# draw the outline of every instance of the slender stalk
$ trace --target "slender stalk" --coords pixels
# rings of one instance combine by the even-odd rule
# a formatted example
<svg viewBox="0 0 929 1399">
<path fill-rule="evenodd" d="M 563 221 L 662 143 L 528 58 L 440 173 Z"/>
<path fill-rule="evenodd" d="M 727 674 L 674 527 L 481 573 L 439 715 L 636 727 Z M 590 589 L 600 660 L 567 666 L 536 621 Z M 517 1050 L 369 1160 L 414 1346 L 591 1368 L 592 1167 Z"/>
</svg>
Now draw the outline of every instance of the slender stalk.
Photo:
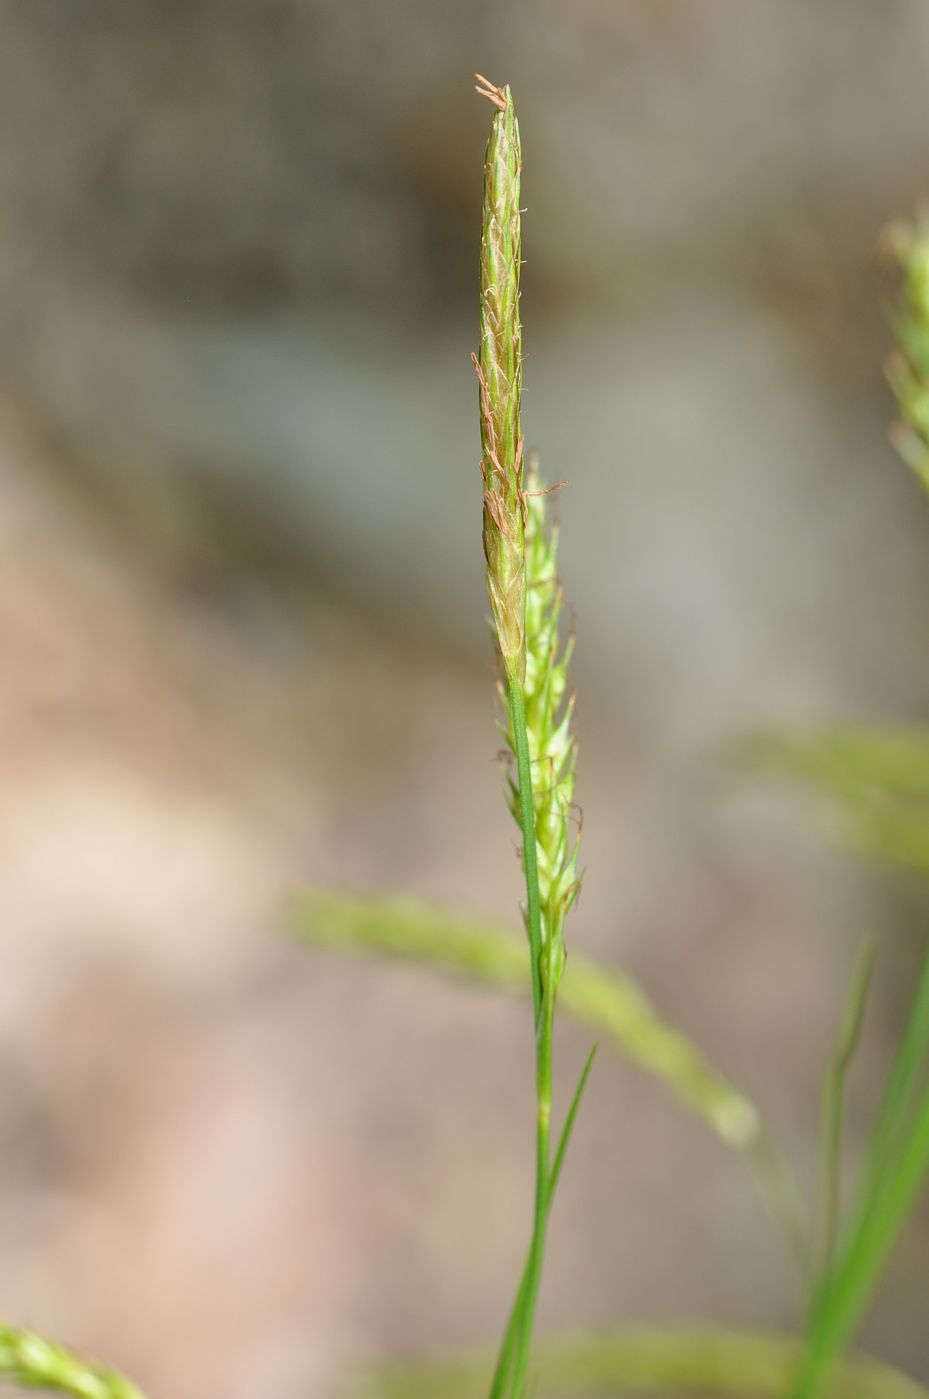
<svg viewBox="0 0 929 1399">
<path fill-rule="evenodd" d="M 513 1385 L 511 1391 L 512 1399 L 521 1399 L 523 1392 L 529 1360 L 534 1324 L 544 1262 L 549 1206 L 551 1101 L 552 1097 L 552 1056 L 554 999 L 547 986 L 543 992 L 542 1015 L 537 1031 L 537 1073 L 536 1187 L 533 1232 L 530 1247 L 528 1273 L 521 1308 L 521 1316 Z"/>
<path fill-rule="evenodd" d="M 520 1333 L 520 1327 L 524 1309 L 531 1262 L 531 1251 L 527 1257 L 517 1293 L 510 1312 L 503 1340 L 497 1358 L 491 1385 L 490 1399 L 502 1399 L 508 1392 L 516 1346 Z"/>
<path fill-rule="evenodd" d="M 491 1396 L 504 1395 L 512 1366 L 528 1281 L 531 1257 L 527 1256 L 522 1277 L 510 1315 L 492 1381 Z M 548 1188 L 548 1208 L 550 1212 L 573 1127 L 598 1048 L 595 1044 L 587 1058 L 566 1117 L 554 1157 Z"/>
<path fill-rule="evenodd" d="M 531 1347 L 533 1329 L 544 1261 L 548 1219 L 561 1161 L 556 1157 L 556 1168 L 548 1173 L 551 1102 L 551 1035 L 548 1035 L 547 1073 L 548 1081 L 547 1099 L 541 1087 L 538 1094 L 537 1161 L 536 1189 L 533 1230 L 526 1262 L 501 1346 L 490 1390 L 490 1399 L 501 1399 L 507 1395 L 517 1399 L 522 1393 Z M 541 1080 L 545 1071 L 540 1061 L 537 1082 Z M 515 1362 L 516 1369 L 511 1385 L 510 1376 Z"/>
<path fill-rule="evenodd" d="M 523 859 L 527 899 L 526 922 L 529 937 L 536 1046 L 537 1127 L 536 1138 L 536 1177 L 533 1228 L 527 1263 L 501 1349 L 490 1398 L 501 1399 L 505 1391 L 515 1332 L 515 1372 L 510 1394 L 517 1399 L 522 1391 L 529 1357 L 534 1319 L 543 1267 L 550 1192 L 550 1135 L 552 1064 L 553 996 L 542 987 L 541 909 L 530 759 L 522 686 L 514 679 L 509 684 L 510 721 L 517 761 L 519 814 L 523 833 Z"/>
</svg>

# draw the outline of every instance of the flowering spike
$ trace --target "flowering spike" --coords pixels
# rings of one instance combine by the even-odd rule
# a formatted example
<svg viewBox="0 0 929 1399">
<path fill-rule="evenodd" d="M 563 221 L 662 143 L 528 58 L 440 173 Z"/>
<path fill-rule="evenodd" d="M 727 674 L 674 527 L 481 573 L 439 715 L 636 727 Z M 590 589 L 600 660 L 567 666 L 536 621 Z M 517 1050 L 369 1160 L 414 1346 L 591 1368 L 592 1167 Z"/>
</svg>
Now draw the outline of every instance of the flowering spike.
<svg viewBox="0 0 929 1399">
<path fill-rule="evenodd" d="M 480 85 L 476 90 L 496 106 L 485 155 L 480 267 L 481 331 L 480 352 L 473 358 L 478 378 L 481 425 L 483 496 L 483 542 L 492 615 L 506 680 L 522 680 L 525 673 L 525 590 L 523 473 L 520 407 L 522 362 L 519 293 L 521 239 L 519 202 L 521 162 L 519 131 L 509 87 L 499 88 L 477 74 Z"/>
<path fill-rule="evenodd" d="M 568 667 L 574 639 L 562 643 L 558 629 L 565 604 L 557 566 L 558 527 L 547 523 L 549 494 L 539 481 L 537 459 L 532 455 L 527 473 L 525 543 L 526 569 L 526 666 L 524 687 L 526 722 L 533 782 L 533 794 L 542 922 L 543 969 L 551 968 L 557 980 L 563 961 L 563 925 L 580 887 L 577 872 L 578 835 L 575 784 L 577 745 L 573 730 L 574 694 L 569 688 Z M 518 790 L 511 782 L 509 793 L 511 810 L 518 824 L 521 818 Z M 508 729 L 507 738 L 512 748 L 513 735 Z"/>
</svg>

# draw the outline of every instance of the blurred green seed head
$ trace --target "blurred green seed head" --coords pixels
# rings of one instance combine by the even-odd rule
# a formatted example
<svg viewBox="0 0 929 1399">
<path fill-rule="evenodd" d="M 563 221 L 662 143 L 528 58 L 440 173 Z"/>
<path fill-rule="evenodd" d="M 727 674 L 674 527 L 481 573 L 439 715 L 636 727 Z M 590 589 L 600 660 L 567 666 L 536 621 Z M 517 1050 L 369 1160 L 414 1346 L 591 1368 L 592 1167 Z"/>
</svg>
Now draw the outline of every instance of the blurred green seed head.
<svg viewBox="0 0 929 1399">
<path fill-rule="evenodd" d="M 913 222 L 896 222 L 886 230 L 882 243 L 898 266 L 900 274 L 900 292 L 891 314 L 897 347 L 887 363 L 887 375 L 900 412 L 900 419 L 892 428 L 892 440 L 903 457 L 929 490 L 929 218 L 925 214 Z"/>
<path fill-rule="evenodd" d="M 493 102 L 495 109 L 485 155 L 480 273 L 481 325 L 480 352 L 474 359 L 479 381 L 483 491 L 483 542 L 491 607 L 498 645 L 507 680 L 522 683 L 525 675 L 525 591 L 523 449 L 520 409 L 522 359 L 519 290 L 521 247 L 519 198 L 521 163 L 519 131 L 509 87 L 498 88 L 479 76 L 478 92 Z"/>
<path fill-rule="evenodd" d="M 916 312 L 922 319 L 929 320 L 929 242 L 924 231 L 921 237 L 917 237 L 912 246 L 907 260 L 906 291 L 908 299 Z"/>
</svg>

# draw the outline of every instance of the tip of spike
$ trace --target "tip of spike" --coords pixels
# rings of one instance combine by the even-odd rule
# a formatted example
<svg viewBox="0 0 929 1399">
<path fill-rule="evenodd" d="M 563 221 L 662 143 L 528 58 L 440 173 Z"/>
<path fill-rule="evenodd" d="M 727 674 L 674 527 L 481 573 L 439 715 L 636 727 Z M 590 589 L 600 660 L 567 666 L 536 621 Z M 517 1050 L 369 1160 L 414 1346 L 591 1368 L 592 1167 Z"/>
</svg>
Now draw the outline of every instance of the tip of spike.
<svg viewBox="0 0 929 1399">
<path fill-rule="evenodd" d="M 508 89 L 496 86 L 481 74 L 475 72 L 474 77 L 478 80 L 475 90 L 478 94 L 488 99 L 502 112 L 506 112 L 509 102 Z"/>
</svg>

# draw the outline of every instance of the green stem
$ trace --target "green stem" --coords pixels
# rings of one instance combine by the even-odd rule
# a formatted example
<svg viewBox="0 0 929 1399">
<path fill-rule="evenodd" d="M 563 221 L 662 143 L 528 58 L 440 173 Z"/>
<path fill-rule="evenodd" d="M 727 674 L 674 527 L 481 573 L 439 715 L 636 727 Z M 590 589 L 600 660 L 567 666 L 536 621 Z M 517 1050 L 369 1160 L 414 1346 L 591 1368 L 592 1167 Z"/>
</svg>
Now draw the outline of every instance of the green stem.
<svg viewBox="0 0 929 1399">
<path fill-rule="evenodd" d="M 491 1399 L 495 1399 L 505 1393 L 512 1365 L 529 1275 L 531 1256 L 527 1256 L 518 1291 L 511 1310 L 492 1382 Z M 548 1186 L 548 1212 L 550 1212 L 574 1123 L 599 1046 L 594 1045 L 587 1058 L 566 1118 L 555 1154 Z"/>
<path fill-rule="evenodd" d="M 533 1229 L 527 1262 L 504 1338 L 491 1392 L 491 1399 L 502 1399 L 508 1379 L 515 1336 L 515 1370 L 510 1394 L 513 1399 L 520 1399 L 525 1381 L 543 1264 L 550 1193 L 550 1139 L 554 989 L 549 978 L 543 988 L 541 912 L 530 757 L 522 686 L 514 676 L 509 679 L 508 695 L 511 725 L 517 762 L 520 820 L 523 836 L 523 859 L 527 898 L 526 919 L 530 948 L 536 1052 L 537 1123 L 536 1144 L 536 1181 Z"/>
<path fill-rule="evenodd" d="M 510 1312 L 504 1337 L 498 1356 L 490 1390 L 490 1399 L 503 1399 L 508 1387 L 512 1368 L 515 1348 L 520 1329 L 520 1324 L 523 1312 L 531 1262 L 531 1249 L 525 1263 L 518 1290 Z"/>
<path fill-rule="evenodd" d="M 535 1315 L 543 1269 L 548 1217 L 550 1174 L 550 1132 L 552 1085 L 552 1051 L 554 1000 L 549 983 L 544 990 L 541 1022 L 537 1034 L 537 1157 L 534 1223 L 528 1263 L 528 1273 L 521 1309 L 519 1337 L 511 1399 L 521 1399 L 528 1366 Z"/>
</svg>

